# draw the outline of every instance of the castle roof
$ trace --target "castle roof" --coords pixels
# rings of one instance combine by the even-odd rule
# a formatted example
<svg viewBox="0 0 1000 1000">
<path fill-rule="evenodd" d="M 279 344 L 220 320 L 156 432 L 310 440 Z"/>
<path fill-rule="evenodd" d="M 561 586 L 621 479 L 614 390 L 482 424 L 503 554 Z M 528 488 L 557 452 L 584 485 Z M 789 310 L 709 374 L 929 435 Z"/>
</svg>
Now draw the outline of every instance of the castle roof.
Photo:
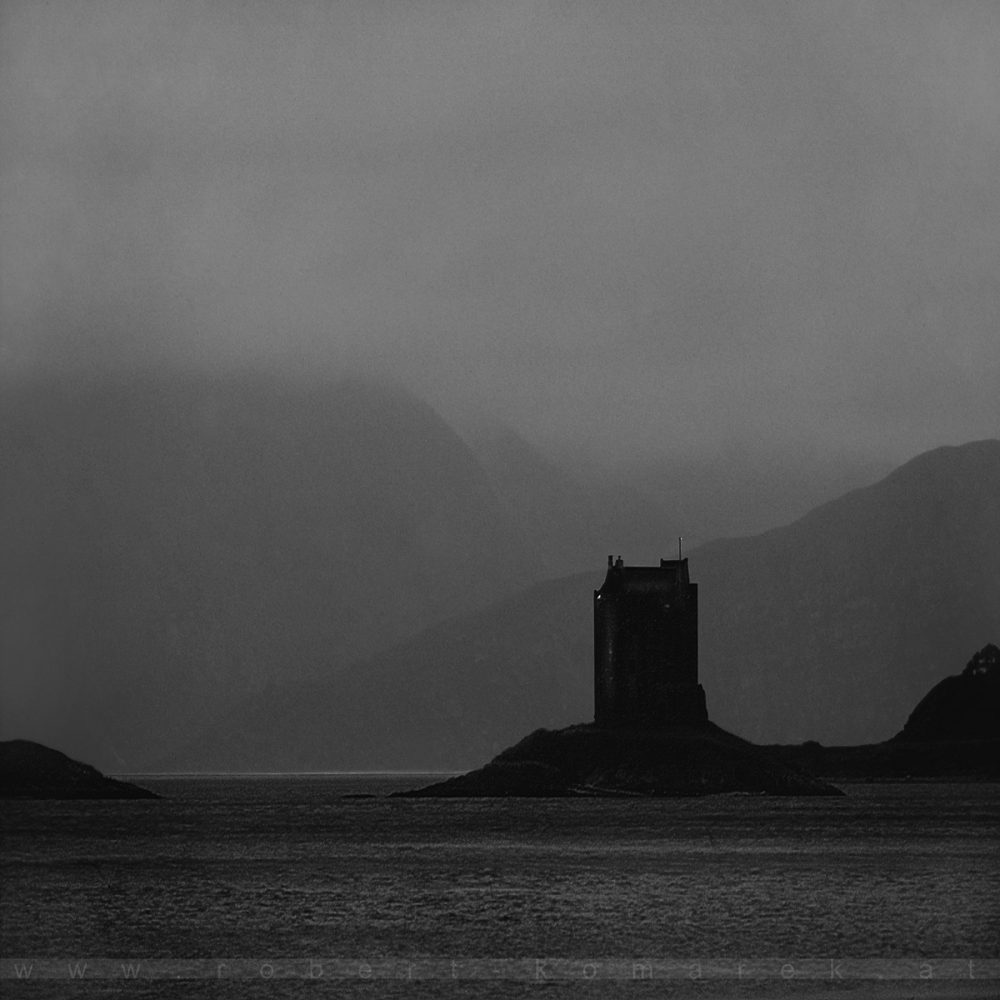
<svg viewBox="0 0 1000 1000">
<path fill-rule="evenodd" d="M 688 562 L 686 558 L 674 560 L 660 560 L 659 566 L 625 566 L 620 556 L 615 562 L 610 555 L 607 574 L 599 593 L 646 594 L 689 584 Z"/>
</svg>

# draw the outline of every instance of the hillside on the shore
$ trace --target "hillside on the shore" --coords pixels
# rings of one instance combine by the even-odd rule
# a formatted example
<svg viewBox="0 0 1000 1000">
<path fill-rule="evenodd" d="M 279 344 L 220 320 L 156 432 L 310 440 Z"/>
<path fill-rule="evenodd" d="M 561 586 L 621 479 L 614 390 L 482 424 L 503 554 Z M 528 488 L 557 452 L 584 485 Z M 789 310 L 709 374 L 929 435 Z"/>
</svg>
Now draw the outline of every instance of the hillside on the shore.
<svg viewBox="0 0 1000 1000">
<path fill-rule="evenodd" d="M 977 652 L 968 662 L 961 674 L 944 678 L 923 698 L 910 715 L 904 727 L 894 738 L 897 742 L 928 742 L 1000 739 L 1000 649 L 991 642 Z"/>
<path fill-rule="evenodd" d="M 914 708 L 903 728 L 889 740 L 867 745 L 849 746 L 824 746 L 816 741 L 807 741 L 803 744 L 769 748 L 785 763 L 827 778 L 852 780 L 967 779 L 1000 780 L 1000 650 L 993 644 L 988 644 L 972 657 L 961 673 L 943 678 Z"/>
<path fill-rule="evenodd" d="M 0 798 L 49 799 L 157 799 L 157 794 L 130 783 L 106 777 L 93 767 L 73 759 L 54 749 L 26 740 L 0 741 Z"/>
</svg>

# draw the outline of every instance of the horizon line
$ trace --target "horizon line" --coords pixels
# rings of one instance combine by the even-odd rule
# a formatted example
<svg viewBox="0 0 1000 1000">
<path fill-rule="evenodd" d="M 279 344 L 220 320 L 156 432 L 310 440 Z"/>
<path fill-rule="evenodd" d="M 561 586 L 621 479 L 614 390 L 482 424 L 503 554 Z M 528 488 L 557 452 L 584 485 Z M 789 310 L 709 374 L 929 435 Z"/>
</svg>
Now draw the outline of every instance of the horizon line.
<svg viewBox="0 0 1000 1000">
<path fill-rule="evenodd" d="M 307 770 L 285 771 L 182 771 L 148 772 L 116 771 L 107 773 L 108 777 L 130 778 L 141 777 L 261 777 L 312 776 L 366 776 L 370 775 L 397 776 L 452 774 L 464 773 L 463 769 L 433 770 L 379 770 Z"/>
</svg>

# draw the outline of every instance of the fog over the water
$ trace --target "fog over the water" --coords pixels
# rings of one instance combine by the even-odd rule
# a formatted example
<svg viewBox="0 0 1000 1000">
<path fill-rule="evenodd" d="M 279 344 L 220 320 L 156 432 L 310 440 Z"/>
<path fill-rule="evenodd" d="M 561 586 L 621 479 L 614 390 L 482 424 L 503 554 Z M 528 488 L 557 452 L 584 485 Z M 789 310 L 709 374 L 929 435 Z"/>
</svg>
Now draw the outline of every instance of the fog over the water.
<svg viewBox="0 0 1000 1000">
<path fill-rule="evenodd" d="M 483 410 L 546 446 L 606 455 L 694 454 L 747 441 L 856 453 L 896 461 L 939 444 L 997 435 L 1000 410 L 1000 5 L 984 3 L 460 3 L 36 2 L 4 2 L 0 16 L 0 199 L 0 371 L 17 378 L 47 368 L 87 373 L 134 367 L 264 365 L 302 373 L 360 371 L 401 379 L 454 419 Z"/>
</svg>

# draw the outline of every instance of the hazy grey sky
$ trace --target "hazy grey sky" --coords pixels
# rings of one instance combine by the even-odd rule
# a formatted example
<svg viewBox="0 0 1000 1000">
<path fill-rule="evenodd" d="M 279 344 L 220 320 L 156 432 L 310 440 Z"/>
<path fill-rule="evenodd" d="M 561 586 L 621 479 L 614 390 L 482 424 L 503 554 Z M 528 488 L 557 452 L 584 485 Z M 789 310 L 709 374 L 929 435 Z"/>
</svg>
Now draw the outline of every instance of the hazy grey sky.
<svg viewBox="0 0 1000 1000">
<path fill-rule="evenodd" d="M 932 445 L 1000 434 L 1000 3 L 848 2 L 534 3 L 324 2 L 24 2 L 0 7 L 0 190 L 1 366 L 11 372 L 195 359 L 198 363 L 267 362 L 306 370 L 354 368 L 395 374 L 448 411 L 478 405 L 543 441 L 609 450 L 689 451 L 749 440 L 862 450 L 901 459 Z"/>
</svg>

